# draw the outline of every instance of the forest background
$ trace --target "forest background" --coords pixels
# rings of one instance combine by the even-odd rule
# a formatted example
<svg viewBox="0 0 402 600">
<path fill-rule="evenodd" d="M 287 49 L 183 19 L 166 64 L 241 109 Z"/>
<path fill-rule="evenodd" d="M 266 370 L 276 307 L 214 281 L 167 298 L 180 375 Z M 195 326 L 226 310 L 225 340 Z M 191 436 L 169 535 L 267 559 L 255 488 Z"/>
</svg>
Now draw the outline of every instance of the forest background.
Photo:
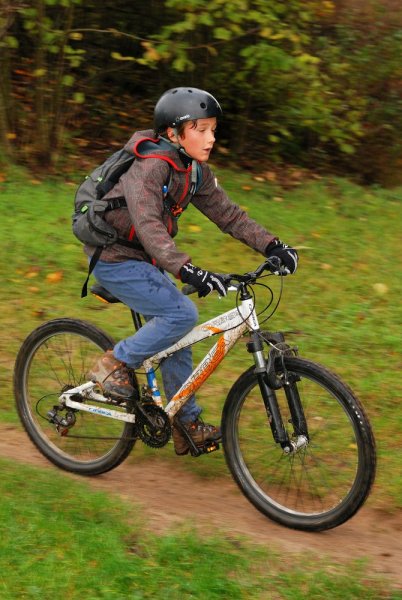
<svg viewBox="0 0 402 600">
<path fill-rule="evenodd" d="M 20 162 L 39 172 L 69 172 L 96 163 L 96 154 L 101 156 L 124 143 L 134 129 L 152 126 L 152 108 L 159 95 L 170 86 L 189 85 L 205 88 L 217 96 L 225 111 L 220 127 L 217 159 L 221 156 L 255 172 L 268 164 L 279 167 L 291 164 L 308 170 L 352 176 L 362 183 L 392 185 L 401 183 L 402 143 L 402 7 L 399 0 L 291 0 L 286 2 L 272 0 L 151 0 L 146 2 L 118 0 L 0 0 L 0 162 Z"/>
<path fill-rule="evenodd" d="M 2 275 L 0 328 L 3 342 L 0 352 L 0 519 L 3 534 L 0 539 L 1 600 L 72 598 L 180 598 L 259 599 L 401 599 L 400 544 L 402 493 L 400 383 L 400 285 L 402 158 L 402 6 L 400 0 L 147 0 L 0 0 L 0 187 L 2 206 L 0 268 Z M 69 226 L 77 182 L 127 140 L 134 130 L 152 126 L 152 106 L 165 89 L 182 84 L 206 88 L 218 98 L 224 108 L 212 164 L 229 195 L 263 225 L 270 226 L 302 250 L 298 277 L 286 279 L 286 295 L 273 327 L 293 332 L 303 354 L 336 370 L 362 399 L 374 428 L 378 457 L 377 479 L 366 507 L 349 523 L 317 537 L 256 520 L 261 516 L 235 495 L 220 494 L 230 484 L 223 453 L 179 463 L 169 445 L 154 458 L 149 447 L 139 446 L 117 473 L 105 481 L 108 497 L 92 490 L 93 483 L 74 482 L 61 473 L 46 471 L 21 430 L 13 401 L 12 378 L 16 354 L 27 334 L 46 320 L 66 315 L 92 321 L 120 340 L 131 326 L 129 313 L 79 298 L 88 263 Z M 190 206 L 180 230 L 180 244 L 190 249 L 195 263 L 213 269 L 251 268 L 256 255 L 232 241 Z M 231 382 L 244 370 L 244 359 L 233 351 L 205 392 L 207 414 L 215 424 Z M 161 508 L 160 499 L 175 493 L 178 480 L 188 502 L 171 502 L 171 522 Z M 197 300 L 202 321 L 212 317 L 217 305 Z M 188 517 L 185 530 L 163 531 L 183 514 Z M 232 507 L 222 535 L 222 505 Z M 251 539 L 251 546 L 237 536 L 239 532 Z M 20 464 L 32 460 L 39 469 Z M 153 470 L 160 463 L 157 480 Z M 195 476 L 197 499 L 193 501 Z"/>
</svg>

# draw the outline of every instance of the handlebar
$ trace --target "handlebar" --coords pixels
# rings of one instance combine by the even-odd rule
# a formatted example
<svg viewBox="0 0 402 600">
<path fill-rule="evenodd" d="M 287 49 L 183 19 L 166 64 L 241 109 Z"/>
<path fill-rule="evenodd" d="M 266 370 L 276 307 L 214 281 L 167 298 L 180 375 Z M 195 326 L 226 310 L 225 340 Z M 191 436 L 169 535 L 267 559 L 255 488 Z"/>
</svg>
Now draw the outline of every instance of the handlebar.
<svg viewBox="0 0 402 600">
<path fill-rule="evenodd" d="M 253 284 L 265 271 L 269 271 L 273 274 L 277 274 L 281 275 L 282 263 L 279 257 L 274 256 L 266 259 L 263 263 L 259 265 L 255 271 L 251 271 L 241 275 L 237 274 L 218 274 L 223 279 L 227 289 L 234 288 L 232 289 L 237 289 L 242 285 Z M 196 287 L 189 284 L 185 284 L 182 289 L 182 293 L 185 295 L 189 295 L 197 292 L 198 290 Z"/>
</svg>

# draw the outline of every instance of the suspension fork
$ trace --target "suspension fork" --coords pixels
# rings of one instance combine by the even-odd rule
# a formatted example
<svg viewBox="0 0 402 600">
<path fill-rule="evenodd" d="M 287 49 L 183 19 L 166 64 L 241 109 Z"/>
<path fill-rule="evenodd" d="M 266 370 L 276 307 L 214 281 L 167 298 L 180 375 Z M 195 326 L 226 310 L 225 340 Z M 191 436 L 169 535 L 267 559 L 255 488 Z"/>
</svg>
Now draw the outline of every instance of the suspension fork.
<svg viewBox="0 0 402 600">
<path fill-rule="evenodd" d="M 248 345 L 248 351 L 253 353 L 256 366 L 255 370 L 261 393 L 271 429 L 273 437 L 276 443 L 280 444 L 284 450 L 291 451 L 291 446 L 290 439 L 284 426 L 275 391 L 268 385 L 267 366 L 263 350 L 263 344 L 257 332 L 251 332 L 251 341 Z"/>
<path fill-rule="evenodd" d="M 297 385 L 297 381 L 301 379 L 294 373 L 290 372 L 286 374 L 286 380 L 283 385 L 290 412 L 295 435 L 300 436 L 305 436 L 307 440 L 309 440 L 308 429 Z"/>
<path fill-rule="evenodd" d="M 285 348 L 280 349 L 276 346 L 272 346 L 269 353 L 268 361 L 266 367 L 267 383 L 270 389 L 274 390 L 282 388 L 284 389 L 291 417 L 291 422 L 294 428 L 294 434 L 297 436 L 304 436 L 307 441 L 308 437 L 307 425 L 301 401 L 297 384 L 300 378 L 297 374 L 287 370 L 285 363 L 285 352 L 287 348 L 285 344 Z M 281 361 L 282 371 L 282 377 L 278 377 L 277 372 L 277 366 Z"/>
</svg>

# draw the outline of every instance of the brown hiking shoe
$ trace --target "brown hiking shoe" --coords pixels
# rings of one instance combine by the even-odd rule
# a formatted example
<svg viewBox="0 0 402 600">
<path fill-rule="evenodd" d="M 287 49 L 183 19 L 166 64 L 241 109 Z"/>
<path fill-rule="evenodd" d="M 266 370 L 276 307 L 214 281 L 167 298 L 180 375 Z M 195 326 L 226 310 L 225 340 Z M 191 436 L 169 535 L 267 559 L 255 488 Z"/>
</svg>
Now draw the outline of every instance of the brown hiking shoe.
<svg viewBox="0 0 402 600">
<path fill-rule="evenodd" d="M 216 442 L 220 440 L 222 436 L 220 428 L 212 425 L 204 423 L 201 419 L 197 419 L 196 421 L 184 424 L 185 423 L 174 424 L 173 428 L 173 438 L 175 451 L 177 455 L 184 455 L 188 453 L 190 449 L 189 443 L 185 436 L 181 431 L 180 428 L 186 429 L 196 446 L 202 447 L 207 441 Z"/>
<path fill-rule="evenodd" d="M 126 365 L 115 358 L 112 350 L 108 350 L 104 355 L 99 358 L 88 374 L 89 378 L 99 383 L 104 391 L 116 395 L 123 397 L 128 397 L 132 395 L 134 391 Z"/>
</svg>

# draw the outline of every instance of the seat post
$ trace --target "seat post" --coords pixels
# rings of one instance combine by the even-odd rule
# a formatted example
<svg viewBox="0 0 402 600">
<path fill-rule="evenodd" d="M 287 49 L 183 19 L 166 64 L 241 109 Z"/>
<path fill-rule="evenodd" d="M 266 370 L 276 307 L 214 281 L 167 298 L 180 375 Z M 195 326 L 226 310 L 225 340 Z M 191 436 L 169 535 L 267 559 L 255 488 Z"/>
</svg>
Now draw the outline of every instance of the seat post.
<svg viewBox="0 0 402 600">
<path fill-rule="evenodd" d="M 130 310 L 135 328 L 137 331 L 142 327 L 142 323 L 140 314 L 135 311 L 131 309 Z"/>
</svg>

